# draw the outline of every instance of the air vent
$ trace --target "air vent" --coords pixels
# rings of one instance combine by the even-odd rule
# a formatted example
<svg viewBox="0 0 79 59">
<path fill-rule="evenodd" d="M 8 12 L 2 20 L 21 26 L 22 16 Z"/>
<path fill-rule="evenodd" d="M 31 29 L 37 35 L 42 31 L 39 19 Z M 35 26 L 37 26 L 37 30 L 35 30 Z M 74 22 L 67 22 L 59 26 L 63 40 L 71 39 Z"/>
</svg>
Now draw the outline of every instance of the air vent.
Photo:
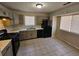
<svg viewBox="0 0 79 59">
<path fill-rule="evenodd" d="M 68 2 L 62 5 L 67 5 L 71 3 L 72 2 Z"/>
</svg>

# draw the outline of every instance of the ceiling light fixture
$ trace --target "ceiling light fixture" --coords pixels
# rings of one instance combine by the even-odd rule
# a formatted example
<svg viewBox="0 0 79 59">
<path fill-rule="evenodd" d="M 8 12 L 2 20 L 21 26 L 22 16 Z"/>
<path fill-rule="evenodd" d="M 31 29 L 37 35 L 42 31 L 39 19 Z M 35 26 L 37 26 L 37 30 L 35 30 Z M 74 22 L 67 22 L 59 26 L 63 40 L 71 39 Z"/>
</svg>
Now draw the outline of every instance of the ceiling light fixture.
<svg viewBox="0 0 79 59">
<path fill-rule="evenodd" d="M 41 4 L 36 4 L 37 9 L 38 8 L 42 8 L 43 5 Z"/>
</svg>

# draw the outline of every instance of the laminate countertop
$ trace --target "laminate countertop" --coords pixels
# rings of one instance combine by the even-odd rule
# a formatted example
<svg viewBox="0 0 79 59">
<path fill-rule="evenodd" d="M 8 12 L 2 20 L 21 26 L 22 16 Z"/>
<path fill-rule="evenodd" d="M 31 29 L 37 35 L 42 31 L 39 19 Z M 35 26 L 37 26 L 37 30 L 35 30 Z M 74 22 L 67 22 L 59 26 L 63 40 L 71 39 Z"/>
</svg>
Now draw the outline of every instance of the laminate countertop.
<svg viewBox="0 0 79 59">
<path fill-rule="evenodd" d="M 1 53 L 9 44 L 10 42 L 11 44 L 11 39 L 7 40 L 1 40 L 0 43 L 0 47 Z"/>
<path fill-rule="evenodd" d="M 39 26 L 29 27 L 21 25 L 18 26 L 12 26 L 7 28 L 7 32 L 10 33 L 14 33 L 22 31 L 27 31 L 38 30 L 42 30 L 44 29 Z"/>
</svg>

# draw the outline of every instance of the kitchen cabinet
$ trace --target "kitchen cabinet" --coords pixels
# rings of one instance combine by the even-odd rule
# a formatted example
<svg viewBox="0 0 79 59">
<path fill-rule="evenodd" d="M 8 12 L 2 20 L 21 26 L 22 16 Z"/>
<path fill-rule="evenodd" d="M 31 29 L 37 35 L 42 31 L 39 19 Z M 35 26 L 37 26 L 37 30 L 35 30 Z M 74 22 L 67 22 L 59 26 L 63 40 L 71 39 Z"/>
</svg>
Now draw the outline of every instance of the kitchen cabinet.
<svg viewBox="0 0 79 59">
<path fill-rule="evenodd" d="M 0 16 L 4 16 L 8 17 L 9 15 L 9 13 L 7 12 L 11 11 L 7 8 L 0 4 Z"/>
<path fill-rule="evenodd" d="M 12 11 L 10 11 L 9 10 L 8 15 L 11 19 L 13 19 L 13 15 Z"/>
<path fill-rule="evenodd" d="M 13 21 L 14 25 L 17 24 L 15 25 L 19 24 L 19 15 L 15 13 L 13 13 Z"/>
<path fill-rule="evenodd" d="M 12 46 L 11 41 L 4 47 L 5 48 L 1 51 L 2 55 L 3 56 L 13 56 Z"/>
<path fill-rule="evenodd" d="M 28 39 L 37 38 L 37 31 L 35 30 L 31 30 L 27 31 L 21 31 L 20 34 L 20 40 Z"/>
<path fill-rule="evenodd" d="M 37 38 L 37 31 L 35 29 L 34 31 L 30 31 L 30 37 L 33 38 Z"/>
<path fill-rule="evenodd" d="M 7 50 L 5 54 L 3 55 L 6 56 L 13 56 L 12 47 L 13 46 L 9 46 L 6 50 Z"/>
<path fill-rule="evenodd" d="M 22 24 L 23 26 L 24 22 L 24 15 L 19 15 L 19 24 Z"/>
<path fill-rule="evenodd" d="M 19 24 L 19 15 L 16 13 L 9 10 L 1 9 L 0 10 L 0 16 L 8 17 L 12 19 L 12 21 L 13 19 L 12 24 Z"/>
<path fill-rule="evenodd" d="M 0 10 L 0 16 L 10 17 L 9 16 L 9 15 L 8 11 L 2 10 Z"/>
</svg>

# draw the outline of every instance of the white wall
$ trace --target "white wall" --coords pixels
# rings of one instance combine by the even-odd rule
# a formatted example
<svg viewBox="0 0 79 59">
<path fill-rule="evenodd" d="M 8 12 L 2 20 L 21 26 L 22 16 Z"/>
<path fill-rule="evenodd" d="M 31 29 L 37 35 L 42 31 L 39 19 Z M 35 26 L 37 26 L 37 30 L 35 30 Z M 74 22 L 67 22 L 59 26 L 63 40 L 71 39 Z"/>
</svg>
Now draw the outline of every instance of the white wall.
<svg viewBox="0 0 79 59">
<path fill-rule="evenodd" d="M 53 38 L 56 30 L 56 24 L 57 18 L 58 17 L 54 16 L 52 18 L 52 36 Z"/>
</svg>

